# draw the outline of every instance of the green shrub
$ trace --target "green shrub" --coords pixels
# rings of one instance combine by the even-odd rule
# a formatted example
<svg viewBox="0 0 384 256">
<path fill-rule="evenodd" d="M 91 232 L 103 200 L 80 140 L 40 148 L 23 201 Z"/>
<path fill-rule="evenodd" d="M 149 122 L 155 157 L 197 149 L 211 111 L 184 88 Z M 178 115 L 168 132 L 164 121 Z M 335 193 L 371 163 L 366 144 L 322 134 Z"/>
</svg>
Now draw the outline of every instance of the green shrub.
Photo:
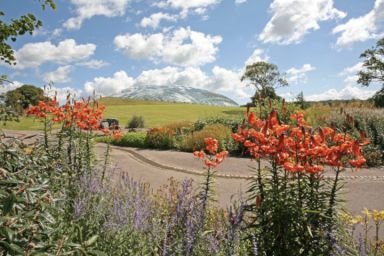
<svg viewBox="0 0 384 256">
<path fill-rule="evenodd" d="M 194 124 L 192 122 L 188 121 L 180 121 L 182 122 L 177 122 L 171 123 L 165 126 L 167 128 L 173 131 L 177 136 L 179 135 L 183 135 L 188 133 L 192 131 L 193 129 Z"/>
<path fill-rule="evenodd" d="M 112 144 L 119 146 L 130 147 L 146 148 L 145 140 L 146 136 L 146 133 L 142 132 L 130 132 L 125 134 L 124 135 L 121 139 L 117 140 L 112 140 Z"/>
<path fill-rule="evenodd" d="M 127 128 L 131 129 L 138 128 L 144 128 L 144 118 L 142 116 L 138 116 L 134 115 L 128 123 L 127 126 Z"/>
<path fill-rule="evenodd" d="M 113 145 L 125 147 L 131 147 L 146 148 L 146 143 L 145 141 L 146 137 L 146 133 L 144 132 L 129 132 L 125 134 L 124 133 L 123 137 L 117 140 L 110 137 L 111 136 L 101 137 L 97 138 L 97 142 L 111 143 Z"/>
<path fill-rule="evenodd" d="M 174 133 L 171 129 L 163 127 L 161 128 L 154 128 L 148 131 L 146 135 L 145 142 L 147 146 L 151 148 L 162 149 L 169 149 L 174 147 Z"/>
<path fill-rule="evenodd" d="M 205 126 L 209 125 L 220 124 L 227 127 L 231 129 L 232 132 L 236 132 L 239 124 L 242 121 L 239 119 L 230 119 L 222 117 L 210 117 L 212 118 L 201 119 L 196 121 L 193 125 L 194 131 L 198 131 L 202 130 Z"/>
<path fill-rule="evenodd" d="M 231 136 L 232 132 L 230 128 L 222 124 L 213 124 L 209 125 L 206 125 L 201 131 L 197 131 L 189 134 L 190 135 L 185 136 L 183 141 L 181 142 L 180 147 L 181 150 L 191 152 L 199 149 L 204 148 L 204 138 L 211 137 L 217 139 L 219 142 L 219 150 L 223 150 L 225 149 L 231 151 L 234 147 L 234 145 Z"/>
<path fill-rule="evenodd" d="M 375 106 L 379 108 L 384 108 L 384 86 L 382 89 L 377 92 L 376 93 L 376 94 L 370 99 L 373 100 Z"/>
<path fill-rule="evenodd" d="M 366 147 L 365 147 L 363 152 L 369 166 L 379 166 L 384 164 L 384 110 L 380 109 L 362 108 L 342 108 L 339 110 L 334 110 L 329 112 L 328 116 L 324 120 L 326 125 L 334 126 L 341 130 L 346 130 L 353 134 L 357 138 L 361 137 L 359 131 L 363 131 L 366 133 L 366 137 L 370 140 L 370 144 Z"/>
</svg>

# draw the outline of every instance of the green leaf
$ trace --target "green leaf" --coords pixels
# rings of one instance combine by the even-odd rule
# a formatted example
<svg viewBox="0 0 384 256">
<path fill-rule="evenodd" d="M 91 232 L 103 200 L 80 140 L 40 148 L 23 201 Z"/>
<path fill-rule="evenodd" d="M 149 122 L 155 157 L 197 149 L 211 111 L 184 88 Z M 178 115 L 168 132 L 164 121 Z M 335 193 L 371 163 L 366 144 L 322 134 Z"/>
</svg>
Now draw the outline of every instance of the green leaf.
<svg viewBox="0 0 384 256">
<path fill-rule="evenodd" d="M 14 205 L 17 200 L 16 195 L 14 193 L 10 193 L 8 197 L 4 199 L 2 205 L 3 203 L 3 211 L 4 215 L 5 215 L 9 214 L 12 210 Z"/>
<path fill-rule="evenodd" d="M 97 241 L 98 237 L 98 235 L 95 235 L 93 236 L 89 239 L 86 241 L 85 241 L 83 245 L 86 247 L 88 247 L 92 245 Z"/>
<path fill-rule="evenodd" d="M 93 250 L 89 251 L 90 256 L 91 255 L 98 256 L 108 256 L 106 253 L 98 250 Z"/>
<path fill-rule="evenodd" d="M 309 226 L 307 226 L 307 229 L 311 237 L 313 237 L 312 230 L 311 232 L 311 227 Z"/>
<path fill-rule="evenodd" d="M 0 245 L 1 245 L 7 249 L 8 249 L 8 252 L 12 252 L 13 253 L 9 255 L 12 255 L 18 254 L 20 255 L 24 255 L 24 250 L 19 246 L 13 243 L 9 244 L 9 243 L 4 241 L 0 241 Z M 6 255 L 8 255 L 7 253 Z"/>
</svg>

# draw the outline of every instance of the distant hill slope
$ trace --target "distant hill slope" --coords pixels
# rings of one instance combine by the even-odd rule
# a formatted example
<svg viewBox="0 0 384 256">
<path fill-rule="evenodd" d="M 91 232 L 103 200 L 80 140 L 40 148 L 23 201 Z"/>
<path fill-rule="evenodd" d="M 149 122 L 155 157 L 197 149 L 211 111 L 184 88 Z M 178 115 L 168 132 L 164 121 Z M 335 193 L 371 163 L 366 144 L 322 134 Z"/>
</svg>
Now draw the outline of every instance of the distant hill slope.
<svg viewBox="0 0 384 256">
<path fill-rule="evenodd" d="M 123 90 L 119 95 L 112 95 L 115 97 L 119 97 L 138 100 L 158 101 L 169 102 L 173 102 L 188 103 L 209 105 L 222 106 L 239 106 L 236 102 L 225 96 L 205 90 L 186 86 L 144 86 L 140 87 L 134 87 L 129 89 Z"/>
</svg>

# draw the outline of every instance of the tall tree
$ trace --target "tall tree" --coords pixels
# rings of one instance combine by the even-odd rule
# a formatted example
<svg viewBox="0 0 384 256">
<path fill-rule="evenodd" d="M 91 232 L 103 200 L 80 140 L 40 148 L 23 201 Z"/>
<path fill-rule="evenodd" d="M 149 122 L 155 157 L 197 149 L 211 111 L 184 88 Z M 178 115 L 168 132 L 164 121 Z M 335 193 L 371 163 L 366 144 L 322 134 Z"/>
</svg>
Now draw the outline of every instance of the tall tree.
<svg viewBox="0 0 384 256">
<path fill-rule="evenodd" d="M 275 94 L 275 89 L 280 87 L 287 86 L 288 83 L 278 70 L 277 66 L 263 61 L 260 61 L 246 66 L 245 72 L 241 78 L 241 81 L 247 81 L 249 85 L 255 86 L 256 91 L 254 97 L 252 97 L 253 102 L 259 98 L 263 99 L 267 97 L 272 98 L 280 98 Z"/>
<path fill-rule="evenodd" d="M 24 85 L 14 90 L 8 91 L 5 96 L 5 103 L 7 107 L 11 107 L 19 113 L 26 109 L 31 105 L 36 105 L 39 101 L 44 99 L 44 91 L 40 88 L 36 87 L 32 85 Z"/>
<path fill-rule="evenodd" d="M 384 37 L 376 43 L 376 46 L 363 52 L 360 57 L 365 59 L 363 63 L 363 69 L 358 74 L 359 77 L 357 82 L 365 86 L 369 86 L 372 83 L 378 83 L 382 85 L 382 88 L 372 98 L 376 106 L 380 107 L 384 107 Z"/>
</svg>

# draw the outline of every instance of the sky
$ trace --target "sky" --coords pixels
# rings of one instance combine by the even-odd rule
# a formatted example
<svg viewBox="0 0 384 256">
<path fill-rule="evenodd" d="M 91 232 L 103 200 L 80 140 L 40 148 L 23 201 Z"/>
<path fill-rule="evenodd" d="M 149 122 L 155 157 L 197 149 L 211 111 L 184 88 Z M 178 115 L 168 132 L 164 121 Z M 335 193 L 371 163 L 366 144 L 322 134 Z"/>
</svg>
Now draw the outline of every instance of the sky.
<svg viewBox="0 0 384 256">
<path fill-rule="evenodd" d="M 152 85 L 189 86 L 204 89 L 226 95 L 240 104 L 247 103 L 255 90 L 240 80 L 246 66 L 257 61 L 266 61 L 276 65 L 289 83 L 288 87 L 278 88 L 277 93 L 290 100 L 303 91 L 306 100 L 347 99 L 353 98 L 368 99 L 379 89 L 380 85 L 362 86 L 356 83 L 356 74 L 362 67 L 361 52 L 374 46 L 379 38 L 384 36 L 384 0 L 170 0 L 56 0 L 57 10 L 41 10 L 38 1 L 1 0 L 1 10 L 5 13 L 4 20 L 8 21 L 30 12 L 43 21 L 43 27 L 33 34 L 20 37 L 12 44 L 18 64 L 13 67 L 0 62 L 0 74 L 6 74 L 13 83 L 5 85 L 0 91 L 4 92 L 24 84 L 31 84 L 41 87 L 50 84 L 51 91 L 57 91 L 60 100 L 69 92 L 79 97 L 95 94 L 102 96 L 118 95 L 124 89 Z"/>
</svg>

